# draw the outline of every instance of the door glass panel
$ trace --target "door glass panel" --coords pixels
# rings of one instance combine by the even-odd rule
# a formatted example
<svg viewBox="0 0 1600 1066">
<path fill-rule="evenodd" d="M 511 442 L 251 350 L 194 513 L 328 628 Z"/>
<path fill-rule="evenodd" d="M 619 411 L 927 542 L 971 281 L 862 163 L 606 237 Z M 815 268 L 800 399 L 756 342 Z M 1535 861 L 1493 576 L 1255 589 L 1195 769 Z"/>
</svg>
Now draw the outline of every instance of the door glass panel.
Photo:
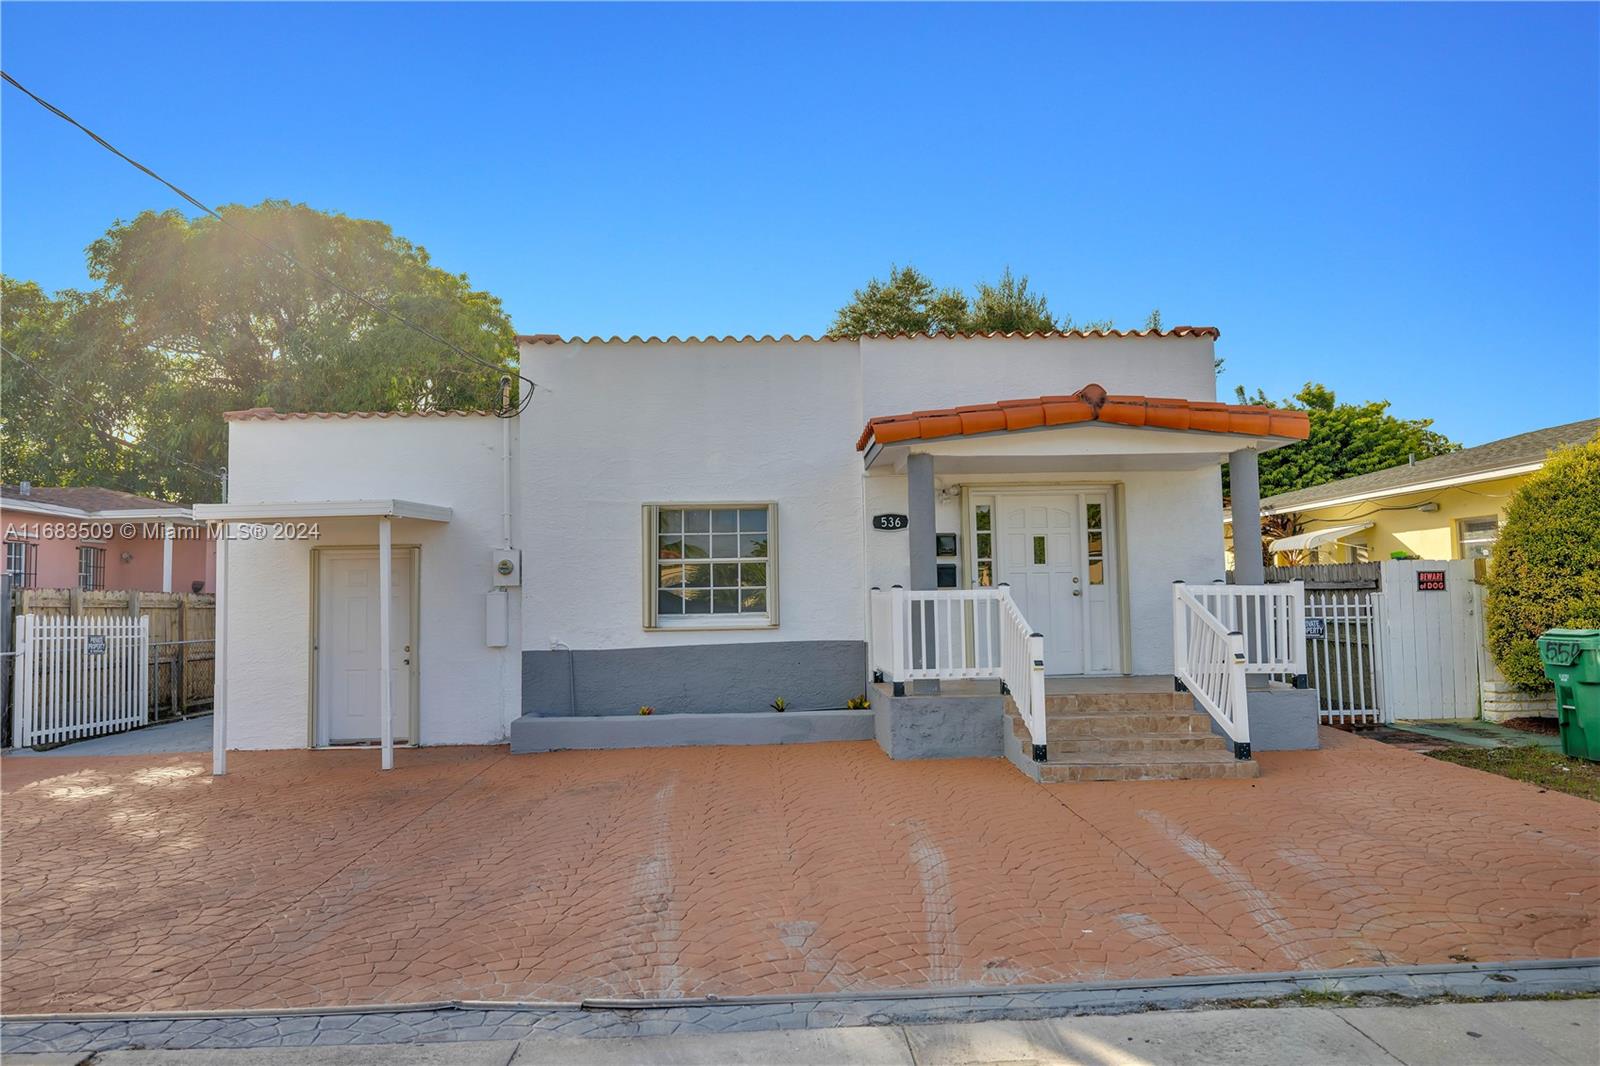
<svg viewBox="0 0 1600 1066">
<path fill-rule="evenodd" d="M 1047 537 L 1042 535 L 1037 535 L 1032 538 L 1033 544 L 1033 562 L 1038 565 L 1046 564 L 1047 560 L 1046 555 L 1046 545 Z"/>
<path fill-rule="evenodd" d="M 977 504 L 975 508 L 975 517 L 974 524 L 977 531 L 974 541 L 974 581 L 975 587 L 985 588 L 994 586 L 993 506 L 989 504 Z"/>
<path fill-rule="evenodd" d="M 1088 569 L 1088 582 L 1090 586 L 1104 585 L 1104 553 L 1103 506 L 1099 503 L 1087 503 L 1085 510 L 1085 533 Z"/>
</svg>

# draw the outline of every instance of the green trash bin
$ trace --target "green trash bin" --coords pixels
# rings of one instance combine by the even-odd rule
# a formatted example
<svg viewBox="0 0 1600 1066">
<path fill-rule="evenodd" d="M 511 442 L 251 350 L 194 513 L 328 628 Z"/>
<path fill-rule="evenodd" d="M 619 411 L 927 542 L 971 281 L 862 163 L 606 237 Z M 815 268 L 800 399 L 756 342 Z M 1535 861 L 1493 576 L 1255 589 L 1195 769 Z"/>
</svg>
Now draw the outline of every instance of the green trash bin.
<svg viewBox="0 0 1600 1066">
<path fill-rule="evenodd" d="M 1563 750 L 1566 755 L 1600 762 L 1600 629 L 1550 629 L 1538 639 L 1539 653 L 1546 675 L 1554 684 Z"/>
</svg>

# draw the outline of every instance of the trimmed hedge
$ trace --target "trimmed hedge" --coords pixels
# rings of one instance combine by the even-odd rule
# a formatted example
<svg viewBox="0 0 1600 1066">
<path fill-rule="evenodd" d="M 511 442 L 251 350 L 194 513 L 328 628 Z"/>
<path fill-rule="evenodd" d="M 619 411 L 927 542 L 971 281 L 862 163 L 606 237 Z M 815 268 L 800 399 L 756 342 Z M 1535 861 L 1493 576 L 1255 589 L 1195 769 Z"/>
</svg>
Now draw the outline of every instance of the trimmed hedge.
<svg viewBox="0 0 1600 1066">
<path fill-rule="evenodd" d="M 1600 628 L 1600 435 L 1587 443 L 1554 451 L 1543 469 L 1528 480 L 1513 497 L 1492 556 L 1487 586 L 1486 623 L 1488 649 L 1507 681 L 1525 689 L 1548 689 L 1535 639 L 1550 627 Z"/>
</svg>

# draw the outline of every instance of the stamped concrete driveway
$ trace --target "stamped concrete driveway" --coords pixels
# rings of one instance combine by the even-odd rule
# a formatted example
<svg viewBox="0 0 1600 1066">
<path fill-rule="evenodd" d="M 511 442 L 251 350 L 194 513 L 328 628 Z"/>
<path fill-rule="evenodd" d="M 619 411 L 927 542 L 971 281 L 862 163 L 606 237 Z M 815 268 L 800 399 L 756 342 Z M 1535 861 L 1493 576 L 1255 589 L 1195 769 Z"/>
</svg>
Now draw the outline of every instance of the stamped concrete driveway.
<svg viewBox="0 0 1600 1066">
<path fill-rule="evenodd" d="M 321 1006 L 430 1000 L 774 994 L 1600 955 L 1600 806 L 1326 730 L 1322 752 L 1264 754 L 1258 781 L 1034 785 L 1001 760 L 892 763 L 871 743 L 509 756 L 491 747 L 401 751 L 397 771 L 381 774 L 371 752 L 240 753 L 226 778 L 211 779 L 203 756 L 5 759 L 0 992 L 5 1012 Z"/>
</svg>

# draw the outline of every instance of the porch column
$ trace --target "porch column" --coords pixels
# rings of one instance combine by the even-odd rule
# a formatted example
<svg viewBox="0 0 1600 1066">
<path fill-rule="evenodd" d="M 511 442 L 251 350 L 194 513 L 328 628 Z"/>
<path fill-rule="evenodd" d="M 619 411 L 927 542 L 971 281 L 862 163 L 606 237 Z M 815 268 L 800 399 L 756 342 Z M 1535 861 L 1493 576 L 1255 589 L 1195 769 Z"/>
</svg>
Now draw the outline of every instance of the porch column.
<svg viewBox="0 0 1600 1066">
<path fill-rule="evenodd" d="M 227 716 L 228 679 L 227 674 L 228 642 L 228 522 L 223 522 L 218 525 L 215 558 L 214 633 L 213 724 L 212 748 L 213 762 L 213 774 L 219 776 L 226 773 Z"/>
<path fill-rule="evenodd" d="M 931 590 L 937 588 L 936 531 L 936 506 L 932 455 L 914 453 L 907 457 L 909 546 L 909 588 L 913 590 Z"/>
<path fill-rule="evenodd" d="M 163 528 L 162 555 L 162 592 L 167 593 L 172 593 L 173 569 L 173 543 L 175 532 L 173 523 L 166 523 Z"/>
<path fill-rule="evenodd" d="M 932 455 L 914 453 L 907 457 L 909 585 L 910 590 L 934 590 L 937 586 L 936 533 L 936 506 Z M 934 603 L 913 603 L 910 619 L 912 649 L 924 649 L 922 634 L 932 628 Z M 911 691 L 918 694 L 937 694 L 941 688 L 937 678 L 912 682 Z M 926 668 L 940 664 L 920 661 L 921 652 L 913 651 L 913 664 Z"/>
<path fill-rule="evenodd" d="M 1264 583 L 1264 570 L 1262 560 L 1258 453 L 1253 449 L 1243 449 L 1229 454 L 1230 490 L 1235 566 L 1235 584 L 1256 585 Z"/>
<path fill-rule="evenodd" d="M 380 708 L 381 766 L 384 771 L 394 767 L 394 752 L 391 662 L 392 560 L 392 519 L 384 515 L 378 521 L 380 640 L 380 669 L 379 686 Z"/>
</svg>

